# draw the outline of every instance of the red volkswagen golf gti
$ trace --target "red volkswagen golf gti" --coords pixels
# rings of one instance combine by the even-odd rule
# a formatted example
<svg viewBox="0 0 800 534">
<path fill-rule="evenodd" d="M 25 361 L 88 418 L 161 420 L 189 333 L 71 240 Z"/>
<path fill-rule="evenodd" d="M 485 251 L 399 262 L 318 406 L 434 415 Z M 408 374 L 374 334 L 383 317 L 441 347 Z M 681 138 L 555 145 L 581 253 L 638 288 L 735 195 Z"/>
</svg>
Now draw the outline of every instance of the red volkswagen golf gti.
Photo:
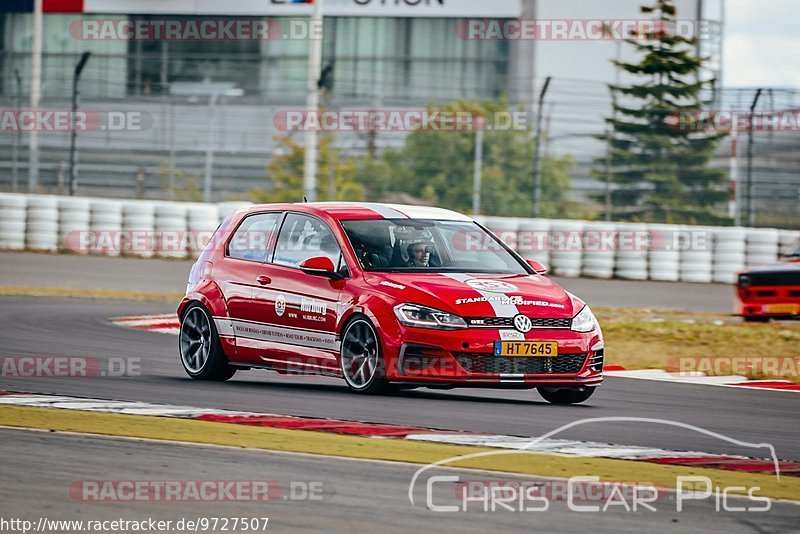
<svg viewBox="0 0 800 534">
<path fill-rule="evenodd" d="M 432 388 L 475 387 L 536 389 L 550 403 L 568 404 L 586 401 L 602 381 L 603 343 L 602 331 L 587 304 L 544 276 L 546 269 L 536 261 L 527 262 L 479 224 L 464 215 L 438 208 L 360 203 L 309 203 L 254 206 L 228 215 L 191 271 L 186 295 L 179 307 L 181 364 L 193 379 L 228 380 L 237 370 L 268 369 L 284 374 L 319 374 L 343 378 L 349 388 L 362 394 L 422 386 Z"/>
</svg>

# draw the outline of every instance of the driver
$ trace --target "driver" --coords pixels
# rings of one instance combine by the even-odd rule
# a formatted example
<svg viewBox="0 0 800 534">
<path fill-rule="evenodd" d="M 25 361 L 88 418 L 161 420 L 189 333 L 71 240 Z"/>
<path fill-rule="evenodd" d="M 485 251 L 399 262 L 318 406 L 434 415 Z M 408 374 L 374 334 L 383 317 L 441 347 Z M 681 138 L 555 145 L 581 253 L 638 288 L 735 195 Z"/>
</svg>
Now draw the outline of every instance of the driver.
<svg viewBox="0 0 800 534">
<path fill-rule="evenodd" d="M 430 257 L 434 250 L 433 244 L 429 242 L 417 242 L 409 244 L 407 250 L 410 260 L 407 267 L 426 268 L 430 266 Z"/>
</svg>

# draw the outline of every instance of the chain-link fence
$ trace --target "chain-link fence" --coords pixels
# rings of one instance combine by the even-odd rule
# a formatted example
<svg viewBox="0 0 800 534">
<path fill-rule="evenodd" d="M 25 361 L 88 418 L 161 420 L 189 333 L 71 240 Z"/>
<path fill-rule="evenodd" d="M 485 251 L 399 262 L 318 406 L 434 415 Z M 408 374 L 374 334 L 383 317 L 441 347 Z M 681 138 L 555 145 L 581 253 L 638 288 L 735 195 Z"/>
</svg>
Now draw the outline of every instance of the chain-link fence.
<svg viewBox="0 0 800 534">
<path fill-rule="evenodd" d="M 93 123 L 78 135 L 79 193 L 87 195 L 201 200 L 205 174 L 213 176 L 213 199 L 244 198 L 249 190 L 271 186 L 266 165 L 280 148 L 274 137 L 282 133 L 275 118 L 288 110 L 303 110 L 306 92 L 273 90 L 263 77 L 271 68 L 270 57 L 203 55 L 206 65 L 223 65 L 262 77 L 242 86 L 237 82 L 184 81 L 134 74 L 151 71 L 156 67 L 129 66 L 139 60 L 127 50 L 93 56 L 86 69 L 94 69 L 90 85 L 83 90 L 80 106 Z M 800 141 L 800 126 L 787 123 L 776 129 L 754 128 L 751 148 L 747 129 L 731 132 L 721 143 L 711 164 L 738 178 L 743 224 L 748 224 L 747 193 L 751 193 L 752 222 L 757 226 L 800 227 L 800 155 L 796 150 Z M 611 95 L 606 83 L 578 78 L 553 78 L 542 109 L 543 155 L 570 155 L 575 162 L 572 168 L 570 199 L 583 203 L 595 218 L 604 219 L 606 208 L 601 200 L 607 183 L 596 173 L 606 151 L 606 118 L 612 114 Z M 382 84 L 373 84 L 354 69 L 336 67 L 325 102 L 326 109 L 341 110 L 355 108 L 393 110 L 423 109 L 430 103 L 448 103 L 456 100 L 498 98 L 509 81 L 507 72 L 498 73 L 490 85 L 456 69 L 448 76 L 421 75 L 413 80 L 414 92 L 383 94 Z M 40 135 L 40 192 L 65 192 L 69 176 L 70 128 L 45 128 Z M 4 125 L 0 136 L 0 189 L 27 191 L 29 133 Z M 72 69 L 80 54 L 45 54 L 43 110 L 69 110 Z M 0 107 L 6 112 L 27 108 L 29 100 L 29 74 L 26 56 L 7 52 L 2 57 Z M 378 131 L 336 132 L 334 143 L 349 155 L 379 154 L 387 147 L 402 147 L 408 132 L 389 128 Z M 761 93 L 755 111 L 796 112 L 800 107 L 800 92 L 765 88 Z M 709 107 L 719 111 L 749 112 L 756 89 L 719 89 Z M 398 78 L 399 63 L 376 61 L 370 67 L 370 79 Z M 508 103 L 525 114 L 528 129 L 535 123 L 530 99 Z M 502 62 L 487 58 L 459 68 L 463 70 L 490 63 L 492 72 L 504 70 Z M 305 62 L 298 58 L 292 74 L 300 85 Z M 720 216 L 732 215 L 733 187 L 730 202 L 718 205 Z M 303 143 L 303 132 L 290 133 L 298 143 Z"/>
</svg>

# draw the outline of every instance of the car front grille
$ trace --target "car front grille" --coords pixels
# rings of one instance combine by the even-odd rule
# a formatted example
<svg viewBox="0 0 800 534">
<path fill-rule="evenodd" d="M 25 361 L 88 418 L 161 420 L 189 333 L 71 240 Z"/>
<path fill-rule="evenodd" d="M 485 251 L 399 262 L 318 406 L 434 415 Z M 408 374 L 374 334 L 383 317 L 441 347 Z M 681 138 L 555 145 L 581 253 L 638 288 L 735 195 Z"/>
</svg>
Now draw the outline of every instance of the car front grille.
<svg viewBox="0 0 800 534">
<path fill-rule="evenodd" d="M 455 358 L 461 367 L 466 371 L 473 374 L 576 374 L 581 370 L 588 355 L 584 353 L 574 354 L 562 354 L 556 357 L 500 357 L 491 355 L 475 353 L 454 353 Z"/>
<path fill-rule="evenodd" d="M 514 317 L 494 317 L 488 318 L 474 317 L 466 318 L 468 326 L 474 327 L 514 328 Z M 534 328 L 571 328 L 572 318 L 531 318 L 532 323 Z"/>
</svg>

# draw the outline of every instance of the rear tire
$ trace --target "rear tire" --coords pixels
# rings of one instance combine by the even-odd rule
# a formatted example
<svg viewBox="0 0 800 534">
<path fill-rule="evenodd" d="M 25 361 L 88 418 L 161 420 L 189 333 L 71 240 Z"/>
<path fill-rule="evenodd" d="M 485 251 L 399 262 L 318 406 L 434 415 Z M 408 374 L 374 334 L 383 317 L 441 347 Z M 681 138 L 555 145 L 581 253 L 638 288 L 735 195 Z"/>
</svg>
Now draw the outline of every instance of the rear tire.
<svg viewBox="0 0 800 534">
<path fill-rule="evenodd" d="M 770 318 L 769 317 L 757 316 L 744 316 L 744 322 L 751 323 L 765 323 L 769 322 Z"/>
<path fill-rule="evenodd" d="M 597 387 L 587 387 L 563 388 L 556 388 L 540 387 L 536 389 L 542 397 L 551 404 L 562 405 L 575 404 L 583 402 L 590 398 Z"/>
<path fill-rule="evenodd" d="M 237 369 L 229 365 L 220 342 L 217 330 L 211 316 L 204 306 L 197 301 L 188 306 L 182 317 L 179 338 L 179 350 L 181 362 L 187 374 L 194 380 L 221 381 L 227 381 L 235 375 Z"/>
</svg>

